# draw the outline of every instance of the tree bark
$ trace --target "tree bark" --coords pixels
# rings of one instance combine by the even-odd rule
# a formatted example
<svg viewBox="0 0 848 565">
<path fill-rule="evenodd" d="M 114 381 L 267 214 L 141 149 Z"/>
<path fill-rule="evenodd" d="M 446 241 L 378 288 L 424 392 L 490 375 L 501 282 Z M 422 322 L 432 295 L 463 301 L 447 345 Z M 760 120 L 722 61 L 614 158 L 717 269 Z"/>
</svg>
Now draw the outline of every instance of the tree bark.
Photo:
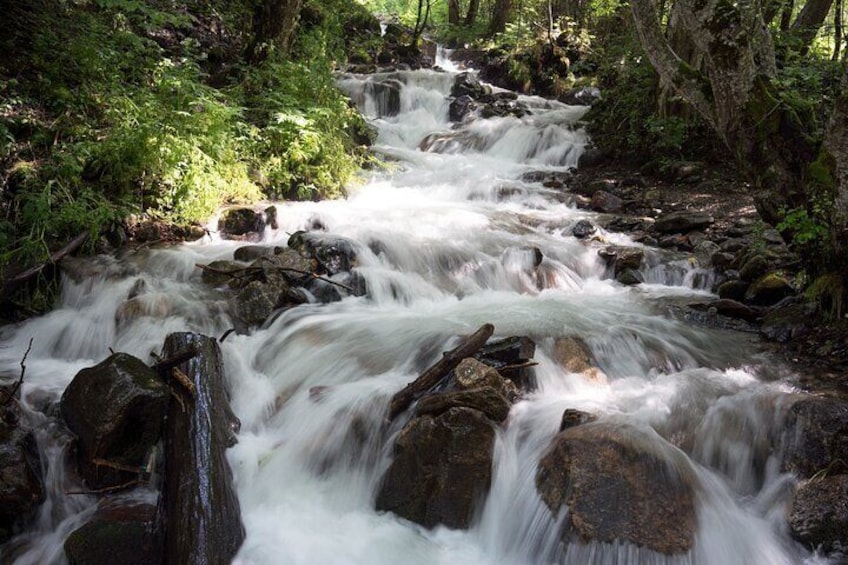
<svg viewBox="0 0 848 565">
<path fill-rule="evenodd" d="M 289 51 L 303 0 L 261 0 L 254 9 L 253 22 L 253 35 L 245 51 L 244 59 L 251 64 L 260 64 L 276 48 L 285 54 Z"/>
<path fill-rule="evenodd" d="M 226 565 L 230 563 L 244 540 L 245 533 L 241 521 L 239 504 L 233 485 L 232 473 L 226 458 L 226 449 L 233 444 L 235 435 L 233 428 L 237 421 L 230 410 L 218 345 L 214 338 L 190 333 L 173 333 L 166 338 L 163 357 L 176 359 L 186 350 L 196 351 L 196 355 L 179 365 L 179 369 L 195 386 L 194 398 L 178 389 L 174 391 L 182 401 L 171 400 L 168 410 L 165 435 L 165 481 L 162 502 L 165 519 L 165 562 L 204 565 Z"/>
<path fill-rule="evenodd" d="M 833 3 L 833 0 L 808 0 L 804 5 L 797 17 L 791 28 L 801 43 L 801 53 L 804 54 L 809 48 L 827 16 Z"/>
<path fill-rule="evenodd" d="M 466 27 L 470 27 L 474 25 L 479 11 L 480 0 L 470 0 L 469 5 L 468 11 L 467 11 L 464 24 Z"/>
<path fill-rule="evenodd" d="M 843 73 L 840 93 L 827 127 L 818 161 L 818 165 L 830 170 L 830 179 L 833 183 L 833 210 L 830 215 L 830 244 L 834 249 L 834 255 L 841 260 L 841 264 L 831 264 L 835 271 L 845 273 L 848 266 L 848 68 Z"/>
<path fill-rule="evenodd" d="M 448 23 L 455 26 L 460 24 L 460 8 L 458 0 L 448 0 Z"/>
<path fill-rule="evenodd" d="M 504 32 L 507 24 L 512 6 L 512 0 L 496 0 L 494 4 L 489 29 L 489 35 L 492 36 L 498 33 Z"/>
<path fill-rule="evenodd" d="M 840 57 L 843 39 L 844 30 L 843 21 L 843 0 L 836 0 L 836 4 L 834 10 L 834 50 L 832 58 L 833 61 L 838 61 Z"/>
</svg>

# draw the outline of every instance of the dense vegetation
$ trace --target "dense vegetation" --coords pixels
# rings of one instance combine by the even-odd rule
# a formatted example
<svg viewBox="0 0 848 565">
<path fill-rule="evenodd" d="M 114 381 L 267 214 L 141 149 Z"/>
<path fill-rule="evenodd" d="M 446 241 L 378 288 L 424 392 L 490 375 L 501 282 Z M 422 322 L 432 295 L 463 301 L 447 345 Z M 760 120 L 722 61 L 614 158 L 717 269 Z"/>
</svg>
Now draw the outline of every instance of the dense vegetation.
<svg viewBox="0 0 848 565">
<path fill-rule="evenodd" d="M 272 198 L 322 198 L 339 196 L 364 157 L 358 146 L 367 142 L 366 126 L 332 84 L 331 72 L 347 59 L 374 65 L 384 53 L 373 12 L 409 28 L 399 36 L 413 54 L 423 37 L 480 50 L 480 65 L 503 86 L 556 98 L 581 85 L 599 85 L 604 95 L 589 115 L 593 140 L 608 156 L 635 161 L 659 173 L 687 160 L 732 161 L 749 182 L 761 216 L 779 228 L 804 256 L 812 273 L 844 283 L 848 197 L 845 186 L 846 130 L 845 55 L 841 0 L 786 1 L 738 5 L 721 0 L 664 2 L 599 0 L 289 0 L 197 0 L 184 4 L 163 0 L 35 0 L 19 3 L 4 1 L 0 6 L 8 22 L 0 31 L 0 50 L 9 55 L 0 61 L 0 269 L 36 262 L 85 229 L 93 246 L 107 236 L 120 243 L 120 226 L 131 213 L 180 225 L 203 221 L 222 203 Z"/>
<path fill-rule="evenodd" d="M 23 3 L 4 2 L 0 51 L 11 55 L 0 60 L 0 267 L 35 262 L 83 230 L 89 230 L 93 244 L 103 235 L 118 236 L 120 222 L 129 214 L 140 214 L 179 225 L 205 221 L 221 204 L 271 198 L 323 198 L 340 196 L 364 155 L 356 146 L 368 140 L 361 118 L 333 86 L 331 72 L 345 52 L 341 28 L 350 20 L 369 16 L 360 6 L 342 1 L 309 1 L 300 10 L 308 14 L 286 45 L 261 37 L 262 55 L 257 56 L 256 2 L 200 1 L 185 4 L 160 0 L 41 0 Z"/>
</svg>

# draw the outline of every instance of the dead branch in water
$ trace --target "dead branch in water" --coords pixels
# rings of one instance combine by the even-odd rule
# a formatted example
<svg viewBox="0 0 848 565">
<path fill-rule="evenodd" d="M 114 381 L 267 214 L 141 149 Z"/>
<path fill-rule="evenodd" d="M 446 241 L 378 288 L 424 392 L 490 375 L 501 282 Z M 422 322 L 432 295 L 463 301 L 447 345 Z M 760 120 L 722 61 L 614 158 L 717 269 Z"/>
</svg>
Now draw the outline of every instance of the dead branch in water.
<svg viewBox="0 0 848 565">
<path fill-rule="evenodd" d="M 286 267 L 246 267 L 235 270 L 229 270 L 217 269 L 208 265 L 196 264 L 196 267 L 212 273 L 233 278 L 243 278 L 250 273 L 258 273 L 271 270 L 296 273 L 313 278 L 344 289 L 351 293 L 355 292 L 353 288 L 349 286 L 330 279 L 312 272 Z"/>
<path fill-rule="evenodd" d="M 391 421 L 404 411 L 416 398 L 437 384 L 451 371 L 457 367 L 463 359 L 470 357 L 481 348 L 493 334 L 495 327 L 491 324 L 485 324 L 469 336 L 464 337 L 457 347 L 444 353 L 442 358 L 399 392 L 392 397 L 388 418 Z"/>
<path fill-rule="evenodd" d="M 30 338 L 27 348 L 20 363 L 21 370 L 20 375 L 16 383 L 10 392 L 3 391 L 7 396 L 7 398 L 3 404 L 3 407 L 8 406 L 14 399 L 24 381 L 26 367 L 25 362 L 31 350 L 34 338 Z"/>
</svg>

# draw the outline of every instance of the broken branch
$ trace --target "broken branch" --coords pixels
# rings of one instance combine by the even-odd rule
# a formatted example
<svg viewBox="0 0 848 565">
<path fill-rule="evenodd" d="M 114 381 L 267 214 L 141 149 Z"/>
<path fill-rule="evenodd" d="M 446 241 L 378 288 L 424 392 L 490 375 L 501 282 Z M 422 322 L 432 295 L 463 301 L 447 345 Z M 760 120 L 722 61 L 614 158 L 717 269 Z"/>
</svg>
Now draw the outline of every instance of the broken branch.
<svg viewBox="0 0 848 565">
<path fill-rule="evenodd" d="M 399 392 L 392 397 L 388 418 L 391 421 L 404 411 L 416 398 L 440 382 L 447 374 L 458 366 L 463 359 L 471 356 L 482 347 L 493 334 L 495 327 L 491 324 L 485 324 L 469 336 L 464 337 L 457 347 L 444 353 L 442 358 Z"/>
<path fill-rule="evenodd" d="M 19 378 L 10 392 L 4 392 L 8 397 L 2 406 L 8 406 L 15 397 L 23 383 L 26 369 L 25 362 L 31 350 L 34 338 L 30 338 L 27 348 L 20 363 L 21 370 Z"/>
</svg>

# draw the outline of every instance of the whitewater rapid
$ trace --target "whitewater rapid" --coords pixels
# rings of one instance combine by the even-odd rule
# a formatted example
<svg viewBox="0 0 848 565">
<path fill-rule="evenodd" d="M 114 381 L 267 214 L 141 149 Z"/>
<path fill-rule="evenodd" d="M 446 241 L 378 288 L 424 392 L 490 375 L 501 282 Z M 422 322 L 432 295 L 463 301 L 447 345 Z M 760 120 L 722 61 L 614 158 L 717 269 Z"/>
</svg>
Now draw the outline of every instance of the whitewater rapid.
<svg viewBox="0 0 848 565">
<path fill-rule="evenodd" d="M 655 264 L 647 283 L 630 288 L 615 282 L 597 250 L 609 243 L 640 247 L 625 235 L 599 231 L 606 244 L 575 239 L 570 230 L 581 219 L 596 219 L 547 187 L 521 178 L 527 171 L 565 171 L 574 166 L 589 140 L 579 121 L 587 109 L 521 96 L 532 115 L 471 121 L 458 130 L 476 142 L 438 153 L 419 149 L 427 135 L 457 133 L 448 119 L 448 97 L 456 73 L 424 70 L 365 76 L 345 75 L 338 80 L 379 132 L 374 150 L 386 159 L 386 168 L 364 173 L 345 201 L 277 203 L 279 229 L 266 228 L 262 243 L 285 246 L 290 233 L 319 225 L 355 243 L 358 272 L 366 282 L 368 295 L 290 309 L 247 335 L 231 335 L 221 344 L 233 407 L 242 424 L 237 443 L 229 452 L 247 535 L 236 561 L 241 564 L 510 564 L 543 563 L 768 565 L 823 562 L 789 539 L 785 517 L 793 478 L 779 471 L 778 453 L 757 456 L 761 436 L 781 422 L 783 401 L 794 391 L 775 377 L 779 372 L 748 335 L 692 327 L 665 315 L 665 303 L 709 297 L 708 273 L 691 262 L 646 249 Z M 188 330 L 219 337 L 232 326 L 225 293 L 203 286 L 197 265 L 231 257 L 240 243 L 213 236 L 194 243 L 91 259 L 86 280 L 64 279 L 61 299 L 54 312 L 0 332 L 0 375 L 14 375 L 30 337 L 34 340 L 22 396 L 39 426 L 38 436 L 51 474 L 48 502 L 17 563 L 62 563 L 62 540 L 90 514 L 95 498 L 63 494 L 80 487 L 61 471 L 63 442 L 52 437 L 50 421 L 35 410 L 46 399 L 56 400 L 79 369 L 96 364 L 114 349 L 149 360 L 170 332 Z M 498 336 L 527 335 L 537 342 L 537 390 L 516 403 L 496 437 L 492 488 L 470 530 L 427 529 L 373 509 L 379 479 L 390 462 L 392 440 L 381 430 L 388 399 L 453 344 L 452 339 L 490 321 Z M 625 543 L 560 545 L 556 525 L 534 488 L 537 462 L 556 433 L 565 408 L 577 408 L 650 430 L 664 446 L 679 443 L 700 484 L 697 493 L 698 530 L 692 552 L 673 558 Z M 565 372 L 552 358 L 554 339 L 574 335 L 586 341 L 605 379 Z M 391 79 L 401 84 L 399 114 L 388 116 L 367 83 Z M 140 279 L 145 283 L 146 316 L 118 320 L 118 311 Z M 533 246 L 542 251 L 544 278 L 532 269 Z M 315 386 L 328 387 L 316 403 L 308 391 Z"/>
</svg>

